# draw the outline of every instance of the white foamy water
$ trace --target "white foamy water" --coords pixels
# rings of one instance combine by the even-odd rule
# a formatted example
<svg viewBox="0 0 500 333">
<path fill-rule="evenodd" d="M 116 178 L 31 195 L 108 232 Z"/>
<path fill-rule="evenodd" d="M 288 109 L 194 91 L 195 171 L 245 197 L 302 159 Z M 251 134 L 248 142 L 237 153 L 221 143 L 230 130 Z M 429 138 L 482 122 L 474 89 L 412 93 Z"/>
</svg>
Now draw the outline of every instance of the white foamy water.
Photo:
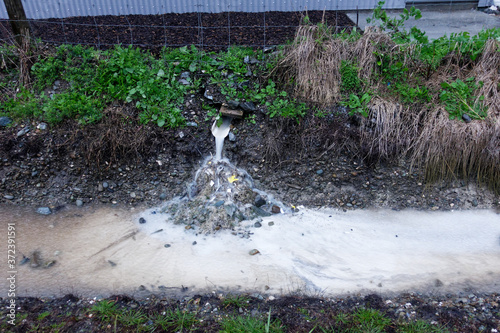
<svg viewBox="0 0 500 333">
<path fill-rule="evenodd" d="M 186 294 L 213 290 L 236 292 L 256 291 L 261 293 L 284 294 L 300 291 L 308 293 L 330 295 L 358 292 L 374 292 L 385 293 L 407 291 L 442 292 L 459 291 L 466 287 L 496 293 L 500 288 L 500 216 L 491 211 L 421 212 L 412 211 L 360 210 L 345 213 L 333 210 L 303 210 L 294 214 L 280 214 L 265 218 L 260 229 L 247 222 L 247 226 L 253 235 L 248 239 L 232 235 L 230 231 L 221 231 L 212 236 L 196 235 L 196 230 L 186 230 L 184 226 L 165 223 L 165 216 L 152 209 L 143 212 L 121 210 L 108 207 L 97 209 L 69 209 L 50 216 L 37 215 L 30 210 L 5 206 L 1 206 L 0 222 L 5 233 L 8 221 L 16 223 L 16 249 L 18 257 L 18 296 L 62 295 L 71 292 L 86 296 L 104 296 L 119 293 L 137 294 L 141 285 L 151 292 L 181 293 L 182 287 L 188 287 Z M 31 268 L 29 264 L 19 265 L 22 254 L 29 256 L 34 251 L 39 251 L 43 261 L 56 260 L 56 264 L 49 268 Z M 0 290 L 5 296 L 7 279 L 0 279 Z M 1 246 L 0 255 L 6 257 L 7 246 Z M 7 270 L 5 260 L 0 267 L 5 276 Z M 261 253 L 254 255 L 248 254 L 255 248 Z M 146 223 L 139 224 L 139 217 L 145 218 Z"/>
</svg>

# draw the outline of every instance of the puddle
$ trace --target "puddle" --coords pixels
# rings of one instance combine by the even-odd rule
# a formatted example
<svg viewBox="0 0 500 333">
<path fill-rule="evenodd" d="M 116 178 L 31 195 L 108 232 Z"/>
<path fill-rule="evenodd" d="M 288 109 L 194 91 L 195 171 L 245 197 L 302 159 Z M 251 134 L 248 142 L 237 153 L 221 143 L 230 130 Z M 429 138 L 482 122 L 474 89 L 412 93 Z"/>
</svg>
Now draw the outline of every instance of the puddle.
<svg viewBox="0 0 500 333">
<path fill-rule="evenodd" d="M 376 211 L 359 210 L 345 213 L 333 210 L 303 210 L 295 214 L 279 214 L 264 218 L 259 229 L 250 222 L 242 223 L 252 234 L 250 238 L 235 236 L 227 229 L 211 235 L 196 235 L 194 230 L 186 230 L 184 225 L 175 225 L 165 222 L 165 216 L 152 209 L 145 211 L 128 211 L 109 207 L 94 209 L 69 208 L 49 216 L 36 215 L 32 209 L 0 206 L 0 223 L 6 235 L 8 222 L 16 224 L 17 278 L 18 296 L 60 296 L 71 292 L 83 296 L 105 296 L 122 293 L 138 296 L 151 292 L 173 295 L 199 293 L 214 290 L 230 292 L 253 292 L 283 294 L 298 292 L 327 295 L 374 291 L 380 293 L 415 291 L 442 293 L 458 291 L 468 288 L 488 292 L 498 291 L 500 287 L 500 216 L 492 211 L 425 212 L 405 211 L 399 212 L 382 210 Z M 42 262 L 56 260 L 51 268 L 31 268 L 29 262 L 20 266 L 22 255 L 30 256 L 34 251 L 38 251 Z M 6 292 L 7 284 L 5 279 L 0 279 L 0 291 Z M 0 251 L 1 256 L 6 259 L 6 245 Z M 5 260 L 0 269 L 7 275 Z M 140 224 L 139 217 L 144 217 L 146 223 Z M 249 255 L 255 248 L 259 254 Z"/>
</svg>

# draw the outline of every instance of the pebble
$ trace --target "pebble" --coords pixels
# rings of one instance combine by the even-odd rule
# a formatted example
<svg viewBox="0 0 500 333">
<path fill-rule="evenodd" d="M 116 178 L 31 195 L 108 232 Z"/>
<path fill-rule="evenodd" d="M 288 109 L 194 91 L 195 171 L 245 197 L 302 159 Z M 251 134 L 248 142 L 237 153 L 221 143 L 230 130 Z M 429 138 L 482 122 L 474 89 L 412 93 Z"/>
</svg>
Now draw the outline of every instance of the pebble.
<svg viewBox="0 0 500 333">
<path fill-rule="evenodd" d="M 103 188 L 105 189 L 109 187 L 109 184 L 107 182 L 103 182 L 102 185 Z"/>
<path fill-rule="evenodd" d="M 255 228 L 259 228 L 263 225 L 259 222 L 255 222 L 254 226 Z"/>
<path fill-rule="evenodd" d="M 17 137 L 23 136 L 23 135 L 27 134 L 30 130 L 30 128 L 28 127 L 24 127 L 24 128 L 17 132 Z"/>
<path fill-rule="evenodd" d="M 76 206 L 78 207 L 82 207 L 84 203 L 83 202 L 82 200 L 78 199 L 76 201 Z"/>
<path fill-rule="evenodd" d="M 131 198 L 136 198 L 136 193 L 135 192 L 131 192 L 130 195 Z"/>
<path fill-rule="evenodd" d="M 260 251 L 256 249 L 253 249 L 249 251 L 249 254 L 252 255 L 252 256 L 257 254 L 261 252 Z"/>
<path fill-rule="evenodd" d="M 315 172 L 319 175 L 321 175 L 325 172 L 321 169 L 319 170 L 318 170 Z"/>
<path fill-rule="evenodd" d="M 268 222 L 268 226 L 274 226 L 275 223 L 273 221 L 269 221 L 271 222 Z"/>
<path fill-rule="evenodd" d="M 41 123 L 37 125 L 37 129 L 41 130 L 42 131 L 46 130 L 48 126 L 47 124 L 42 122 L 43 123 Z"/>
<path fill-rule="evenodd" d="M 198 124 L 195 122 L 188 122 L 187 121 L 186 126 L 191 127 L 198 127 Z"/>
<path fill-rule="evenodd" d="M 44 215 L 50 215 L 52 212 L 50 208 L 48 207 L 39 207 L 36 212 L 39 214 Z"/>
<path fill-rule="evenodd" d="M 229 137 L 229 141 L 234 142 L 236 141 L 236 136 L 233 134 L 235 133 L 229 132 L 228 139 Z"/>
<path fill-rule="evenodd" d="M 171 246 L 171 244 L 164 244 L 165 249 L 166 248 L 170 248 Z"/>
<path fill-rule="evenodd" d="M 166 200 L 167 198 L 167 194 L 165 193 L 161 193 L 159 196 L 160 199 L 162 200 Z"/>
<path fill-rule="evenodd" d="M 273 205 L 272 208 L 272 213 L 275 214 L 279 214 L 281 211 L 280 207 L 275 205 Z"/>
<path fill-rule="evenodd" d="M 10 195 L 4 195 L 4 198 L 8 200 L 13 200 L 14 198 L 14 196 Z"/>
<path fill-rule="evenodd" d="M 141 224 L 145 224 L 146 222 L 146 220 L 142 217 L 139 218 L 139 223 Z"/>
<path fill-rule="evenodd" d="M 224 200 L 219 200 L 221 201 L 217 201 L 214 205 L 215 207 L 219 207 L 223 205 L 225 202 Z"/>
</svg>

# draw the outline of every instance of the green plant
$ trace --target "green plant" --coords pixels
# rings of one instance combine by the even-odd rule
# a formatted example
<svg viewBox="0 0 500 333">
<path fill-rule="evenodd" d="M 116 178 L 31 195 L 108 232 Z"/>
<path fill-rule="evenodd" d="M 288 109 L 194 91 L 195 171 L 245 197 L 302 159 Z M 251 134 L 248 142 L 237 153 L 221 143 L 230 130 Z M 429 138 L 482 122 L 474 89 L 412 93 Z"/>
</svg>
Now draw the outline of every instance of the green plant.
<svg viewBox="0 0 500 333">
<path fill-rule="evenodd" d="M 341 83 L 341 90 L 347 93 L 352 92 L 350 93 L 355 93 L 361 90 L 361 81 L 358 76 L 358 69 L 353 62 L 342 60 L 340 65 Z"/>
<path fill-rule="evenodd" d="M 110 321 L 120 314 L 120 312 L 115 302 L 114 302 L 110 300 L 102 300 L 93 305 L 93 306 L 90 310 L 90 312 L 94 314 L 102 321 Z"/>
<path fill-rule="evenodd" d="M 50 312 L 49 311 L 45 311 L 45 312 L 40 313 L 37 318 L 38 321 L 40 321 L 49 316 L 50 314 Z"/>
<path fill-rule="evenodd" d="M 233 316 L 225 318 L 221 321 L 222 328 L 221 332 L 230 333 L 253 333 L 272 332 L 274 333 L 283 332 L 282 326 L 279 320 L 271 320 L 270 312 L 267 317 L 267 321 L 257 318 L 249 316 Z"/>
<path fill-rule="evenodd" d="M 441 83 L 442 90 L 439 96 L 449 114 L 450 119 L 462 119 L 463 115 L 466 114 L 472 119 L 485 119 L 487 115 L 487 109 L 482 102 L 484 100 L 484 96 L 480 96 L 476 100 L 475 91 L 484 84 L 480 81 L 477 85 L 473 76 L 463 81 L 459 79 L 451 83 L 445 82 Z"/>
<path fill-rule="evenodd" d="M 224 307 L 234 307 L 243 308 L 248 306 L 249 297 L 244 295 L 235 295 L 229 294 L 224 298 L 223 303 Z"/>
<path fill-rule="evenodd" d="M 148 319 L 148 317 L 140 310 L 129 309 L 129 310 L 123 312 L 118 315 L 118 320 L 119 318 L 120 323 L 127 327 L 132 327 L 142 325 L 146 323 Z"/>
<path fill-rule="evenodd" d="M 157 315 L 153 317 L 153 321 L 156 326 L 161 327 L 162 330 L 167 331 L 173 331 L 175 332 L 182 331 L 185 329 L 191 329 L 196 322 L 196 314 L 187 311 L 183 311 L 178 308 L 174 309 L 176 310 L 169 309 L 165 312 Z"/>
<path fill-rule="evenodd" d="M 350 94 L 349 99 L 348 101 L 341 102 L 341 105 L 347 106 L 350 110 L 348 115 L 360 114 L 365 117 L 368 117 L 369 113 L 368 112 L 368 103 L 370 102 L 371 98 L 370 94 L 368 93 L 364 93 L 361 97 L 361 98 L 354 94 Z"/>
<path fill-rule="evenodd" d="M 296 101 L 282 98 L 278 97 L 272 102 L 265 102 L 269 112 L 269 117 L 272 118 L 278 115 L 285 118 L 290 118 L 295 119 L 298 123 L 301 118 L 305 116 L 307 108 L 305 103 L 297 103 Z M 282 92 L 279 96 L 286 97 L 286 92 Z"/>
<path fill-rule="evenodd" d="M 424 32 L 413 26 L 408 32 L 404 28 L 405 22 L 412 17 L 417 20 L 422 17 L 421 11 L 412 6 L 409 10 L 405 8 L 398 18 L 388 16 L 386 11 L 382 8 L 386 1 L 379 1 L 372 14 L 372 18 L 367 18 L 367 23 L 371 23 L 376 21 L 380 21 L 379 27 L 384 31 L 387 31 L 391 36 L 393 40 L 397 43 L 416 42 L 424 44 L 428 42 L 428 39 Z"/>
</svg>

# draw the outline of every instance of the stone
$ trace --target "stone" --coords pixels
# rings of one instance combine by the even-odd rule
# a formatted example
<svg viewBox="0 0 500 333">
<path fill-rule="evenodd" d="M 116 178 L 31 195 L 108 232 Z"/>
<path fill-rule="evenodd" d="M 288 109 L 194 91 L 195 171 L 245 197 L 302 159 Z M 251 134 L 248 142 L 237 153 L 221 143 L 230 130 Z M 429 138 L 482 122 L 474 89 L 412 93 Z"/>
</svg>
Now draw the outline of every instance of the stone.
<svg viewBox="0 0 500 333">
<path fill-rule="evenodd" d="M 240 103 L 238 101 L 230 100 L 232 101 L 228 101 L 227 104 L 228 108 L 233 109 L 237 109 L 239 107 Z"/>
<path fill-rule="evenodd" d="M 186 85 L 190 85 L 190 82 L 188 80 L 184 79 L 180 79 L 179 82 L 181 84 Z"/>
<path fill-rule="evenodd" d="M 252 255 L 252 256 L 257 254 L 261 252 L 260 251 L 256 249 L 253 249 L 249 251 L 249 254 Z"/>
<path fill-rule="evenodd" d="M 255 228 L 259 228 L 263 226 L 262 225 L 260 222 L 255 222 L 254 226 Z"/>
<path fill-rule="evenodd" d="M 187 121 L 186 126 L 191 127 L 198 127 L 198 124 L 195 122 L 188 122 Z"/>
<path fill-rule="evenodd" d="M 162 200 L 166 200 L 167 198 L 167 194 L 165 193 L 161 193 L 159 196 L 160 199 Z"/>
<path fill-rule="evenodd" d="M 82 200 L 78 199 L 77 198 L 76 203 L 75 201 L 77 207 L 82 207 L 84 203 L 83 202 Z"/>
<path fill-rule="evenodd" d="M 30 130 L 31 129 L 27 126 L 21 129 L 21 130 L 17 132 L 17 137 L 23 136 L 23 135 L 27 134 Z"/>
<path fill-rule="evenodd" d="M 101 182 L 100 184 L 99 182 L 98 187 L 98 191 L 101 192 L 105 189 L 104 188 Z"/>
<path fill-rule="evenodd" d="M 223 205 L 225 202 L 224 200 L 221 200 L 217 201 L 214 205 L 215 207 L 219 207 Z"/>
<path fill-rule="evenodd" d="M 267 217 L 273 215 L 265 210 L 255 206 L 252 206 L 252 209 L 254 213 L 258 216 L 263 217 Z"/>
<path fill-rule="evenodd" d="M 230 132 L 229 133 L 228 137 L 230 142 L 235 142 L 236 140 L 236 135 L 235 137 L 234 133 Z"/>
<path fill-rule="evenodd" d="M 139 218 L 139 223 L 141 224 L 145 224 L 146 222 L 146 220 L 142 217 Z"/>
<path fill-rule="evenodd" d="M 187 71 L 184 72 L 183 71 L 180 75 L 181 80 L 182 79 L 186 79 L 190 78 L 190 75 L 191 73 Z"/>
<path fill-rule="evenodd" d="M 4 198 L 7 200 L 13 200 L 14 198 L 14 196 L 10 195 L 4 195 Z"/>
<path fill-rule="evenodd" d="M 472 120 L 469 115 L 464 113 L 462 116 L 462 120 L 463 119 L 465 123 L 470 123 Z"/>
<path fill-rule="evenodd" d="M 42 122 L 43 123 L 41 123 L 37 125 L 37 129 L 41 130 L 42 131 L 46 130 L 48 127 L 48 125 L 47 124 Z"/>
<path fill-rule="evenodd" d="M 172 246 L 169 244 L 164 244 L 165 249 L 166 248 L 170 248 Z"/>
<path fill-rule="evenodd" d="M 109 187 L 109 184 L 107 182 L 103 182 L 102 185 L 103 188 L 105 189 Z"/>
<path fill-rule="evenodd" d="M 319 170 L 318 170 L 315 172 L 319 175 L 321 175 L 325 172 L 321 169 Z"/>
<path fill-rule="evenodd" d="M 274 226 L 275 223 L 273 221 L 269 221 L 271 222 L 268 222 L 268 226 Z"/>
<path fill-rule="evenodd" d="M 477 207 L 478 205 L 478 200 L 477 199 L 473 199 L 472 201 L 472 205 L 473 207 Z"/>
<path fill-rule="evenodd" d="M 259 195 L 258 194 L 255 198 L 254 204 L 256 207 L 260 207 L 266 204 L 266 200 L 264 199 Z"/>
<path fill-rule="evenodd" d="M 277 214 L 281 213 L 281 210 L 279 206 L 275 205 L 273 205 L 271 210 L 273 214 Z"/>
<path fill-rule="evenodd" d="M 246 101 L 248 102 L 244 102 L 240 103 L 240 107 L 245 111 L 249 112 L 253 112 L 257 111 L 257 109 L 254 103 L 250 101 Z"/>
<path fill-rule="evenodd" d="M 131 198 L 136 198 L 136 193 L 135 192 L 131 192 L 130 195 Z"/>
<path fill-rule="evenodd" d="M 50 208 L 48 207 L 39 207 L 36 212 L 39 214 L 44 215 L 50 215 L 52 212 Z"/>
<path fill-rule="evenodd" d="M 3 116 L 1 117 L 0 118 L 0 127 L 5 127 L 11 124 L 12 122 L 12 121 L 9 117 Z"/>
<path fill-rule="evenodd" d="M 204 93 L 204 97 L 208 99 L 209 100 L 213 101 L 213 97 L 209 91 L 208 90 L 207 88 Z"/>
</svg>

